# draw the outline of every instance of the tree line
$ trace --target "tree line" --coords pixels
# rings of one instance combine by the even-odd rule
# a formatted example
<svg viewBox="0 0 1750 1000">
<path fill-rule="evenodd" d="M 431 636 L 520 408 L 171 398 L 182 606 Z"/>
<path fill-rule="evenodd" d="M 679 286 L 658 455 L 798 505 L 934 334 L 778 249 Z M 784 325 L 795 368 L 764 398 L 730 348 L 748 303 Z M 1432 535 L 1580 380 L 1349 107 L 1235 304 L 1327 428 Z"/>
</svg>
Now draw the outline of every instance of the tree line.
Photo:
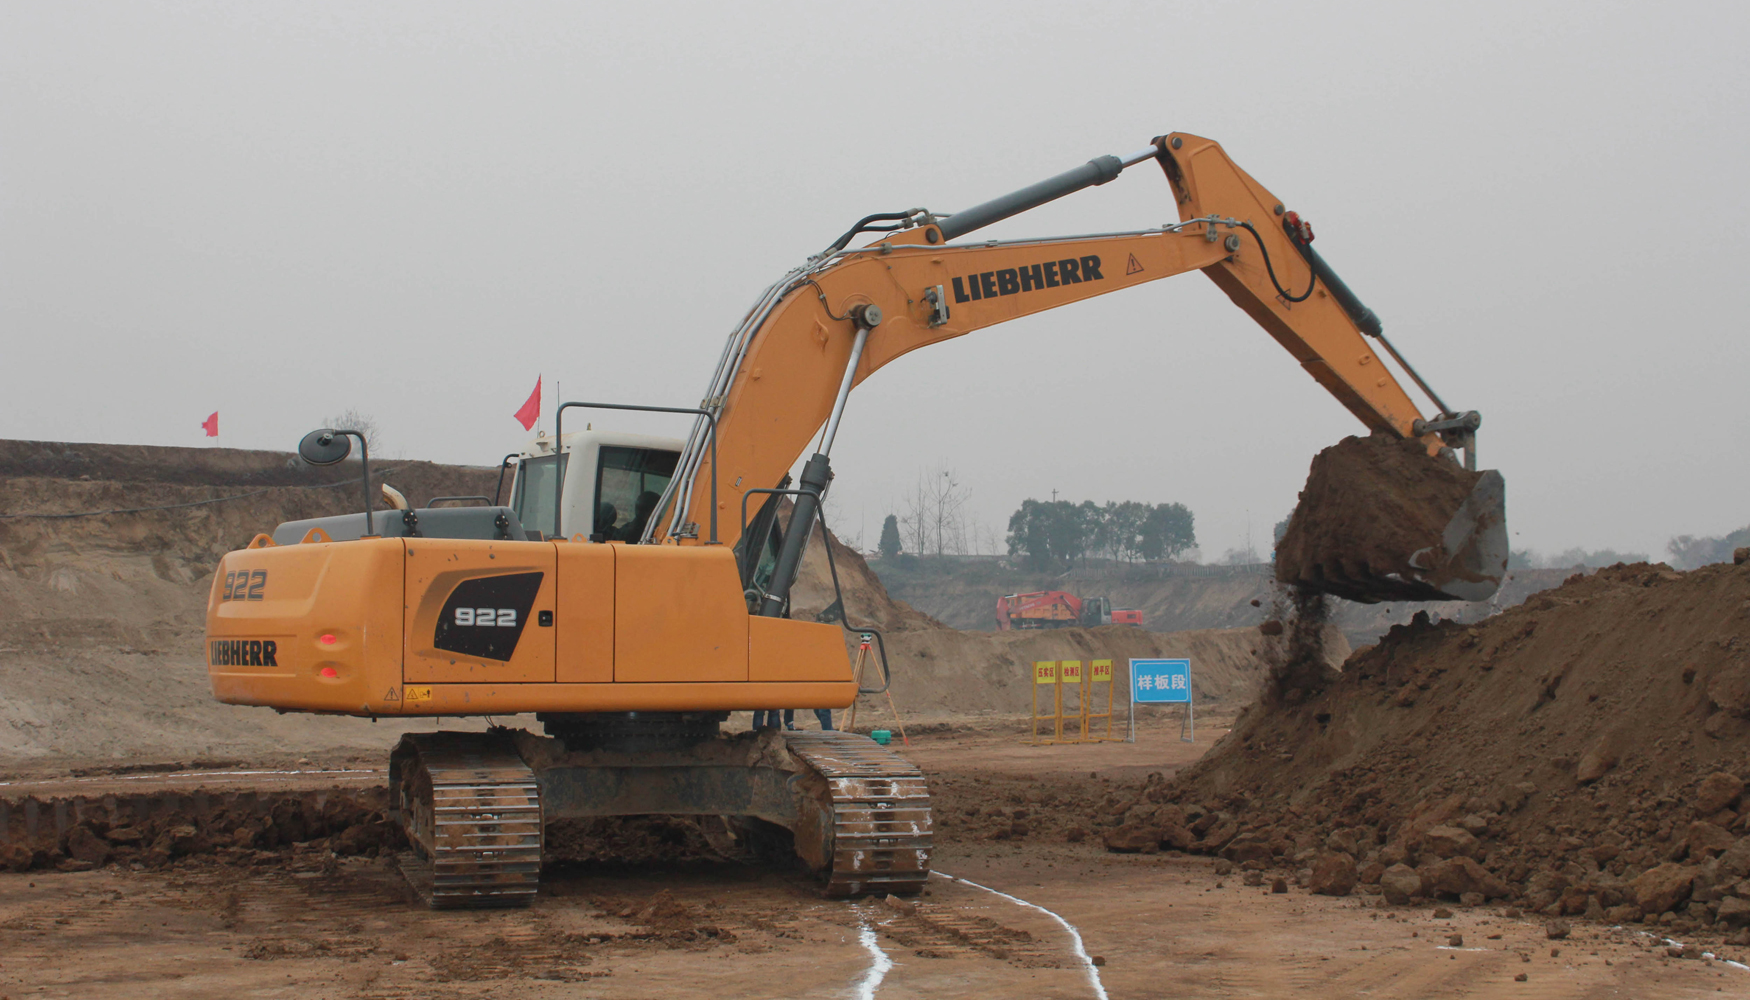
<svg viewBox="0 0 1750 1000">
<path fill-rule="evenodd" d="M 1077 504 L 1068 500 L 1044 501 L 1027 499 L 1009 520 L 1007 540 L 1009 555 L 1023 555 L 1030 568 L 1042 570 L 1067 567 L 1076 561 L 1095 556 L 1127 561 L 1171 559 L 1195 547 L 1194 514 L 1180 503 L 1107 502 L 1103 507 L 1087 500 Z"/>
</svg>

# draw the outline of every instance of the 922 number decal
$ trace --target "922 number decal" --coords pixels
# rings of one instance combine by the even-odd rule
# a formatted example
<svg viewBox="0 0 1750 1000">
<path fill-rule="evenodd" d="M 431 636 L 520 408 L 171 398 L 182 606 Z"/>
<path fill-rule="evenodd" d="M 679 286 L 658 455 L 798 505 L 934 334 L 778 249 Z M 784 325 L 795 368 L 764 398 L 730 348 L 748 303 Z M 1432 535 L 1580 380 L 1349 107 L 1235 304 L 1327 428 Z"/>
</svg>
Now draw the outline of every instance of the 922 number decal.
<svg viewBox="0 0 1750 1000">
<path fill-rule="evenodd" d="M 454 623 L 458 626 L 515 628 L 517 624 L 517 608 L 473 608 L 459 607 L 454 610 Z"/>
<path fill-rule="evenodd" d="M 225 579 L 221 600 L 226 601 L 242 600 L 259 601 L 264 599 L 263 592 L 267 578 L 267 572 L 262 570 L 228 572 Z"/>
</svg>

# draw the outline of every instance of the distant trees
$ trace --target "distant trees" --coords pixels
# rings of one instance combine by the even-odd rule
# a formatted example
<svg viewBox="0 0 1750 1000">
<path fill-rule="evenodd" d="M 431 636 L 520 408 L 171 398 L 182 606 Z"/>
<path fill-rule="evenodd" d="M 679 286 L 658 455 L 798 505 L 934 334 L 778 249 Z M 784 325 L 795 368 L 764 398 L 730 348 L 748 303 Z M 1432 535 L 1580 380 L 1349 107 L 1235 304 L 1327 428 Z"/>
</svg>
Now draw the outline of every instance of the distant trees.
<svg viewBox="0 0 1750 1000">
<path fill-rule="evenodd" d="M 1648 562 L 1648 557 L 1645 553 L 1621 552 L 1613 549 L 1587 550 L 1576 547 L 1544 557 L 1529 548 L 1510 550 L 1508 565 L 1510 569 L 1529 569 L 1533 568 L 1568 569 L 1578 567 L 1599 568 L 1621 563 Z"/>
<path fill-rule="evenodd" d="M 883 523 L 878 544 L 878 551 L 883 558 L 891 559 L 895 557 L 901 552 L 902 547 L 897 515 L 888 514 Z"/>
<path fill-rule="evenodd" d="M 1677 569 L 1692 569 L 1712 563 L 1732 561 L 1734 549 L 1750 545 L 1750 525 L 1720 537 L 1681 535 L 1674 537 L 1668 542 L 1667 549 L 1673 567 Z"/>
<path fill-rule="evenodd" d="M 1152 561 L 1171 558 L 1195 546 L 1194 515 L 1180 503 L 1156 505 L 1149 510 L 1138 536 L 1136 549 L 1144 559 Z"/>
<path fill-rule="evenodd" d="M 1153 505 L 1137 502 L 1108 502 L 1103 508 L 1089 500 L 1080 503 L 1027 499 L 1009 520 L 1007 543 L 1010 555 L 1023 555 L 1031 568 L 1042 570 L 1063 567 L 1094 554 L 1116 559 L 1157 561 L 1172 558 L 1196 546 L 1193 514 L 1179 503 Z"/>
</svg>

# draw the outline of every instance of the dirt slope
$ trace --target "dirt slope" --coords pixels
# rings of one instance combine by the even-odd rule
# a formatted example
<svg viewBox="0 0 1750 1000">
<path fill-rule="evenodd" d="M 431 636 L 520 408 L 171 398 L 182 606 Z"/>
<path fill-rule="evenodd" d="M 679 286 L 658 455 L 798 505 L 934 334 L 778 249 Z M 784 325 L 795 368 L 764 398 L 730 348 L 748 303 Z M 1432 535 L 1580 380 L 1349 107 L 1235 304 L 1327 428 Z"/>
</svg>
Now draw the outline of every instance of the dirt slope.
<svg viewBox="0 0 1750 1000">
<path fill-rule="evenodd" d="M 153 506 L 228 497 L 227 502 L 170 510 L 66 519 L 0 519 L 0 599 L 10 612 L 0 619 L 0 760 L 12 767 L 98 760 L 270 759 L 385 749 L 405 727 L 226 706 L 211 701 L 200 646 L 206 594 L 217 558 L 284 520 L 350 511 L 358 501 L 349 470 L 309 469 L 285 453 L 0 442 L 0 513 L 58 513 Z M 908 718 L 1024 714 L 1030 710 L 1029 665 L 1036 659 L 1192 655 L 1198 699 L 1232 709 L 1250 698 L 1264 669 L 1255 627 L 1161 636 L 1123 627 L 1012 636 L 956 632 L 891 597 L 861 556 L 832 542 L 850 619 L 883 630 L 894 667 L 894 696 Z M 385 461 L 389 481 L 418 503 L 434 495 L 492 493 L 497 470 Z M 817 536 L 795 592 L 796 617 L 812 617 L 834 601 L 823 542 Z"/>
<path fill-rule="evenodd" d="M 1169 825 L 1183 821 L 1186 806 L 1221 814 L 1198 830 L 1197 849 L 1296 868 L 1323 864 L 1319 851 L 1340 848 L 1360 864 L 1363 886 L 1395 862 L 1417 866 L 1426 896 L 1478 893 L 1517 898 L 1536 910 L 1620 921 L 1648 917 L 1690 931 L 1719 922 L 1723 934 L 1750 923 L 1750 802 L 1739 779 L 1750 775 L 1750 566 L 1712 566 L 1684 574 L 1640 563 L 1578 577 L 1478 625 L 1412 623 L 1351 657 L 1335 686 L 1296 708 L 1252 706 L 1211 754 L 1144 799 L 1169 810 L 1132 818 Z"/>
<path fill-rule="evenodd" d="M 369 723 L 218 705 L 211 698 L 200 648 L 206 594 L 217 558 L 284 520 L 349 512 L 359 506 L 355 465 L 320 469 L 303 466 L 287 453 L 0 441 L 0 514 L 62 513 L 175 504 L 252 494 L 224 502 L 172 510 L 67 519 L 0 518 L 0 670 L 0 759 L 14 763 L 43 758 L 187 760 L 202 757 L 291 758 L 323 748 L 376 748 L 391 743 L 396 733 Z M 372 465 L 417 503 L 436 495 L 491 494 L 497 470 L 397 461 Z"/>
</svg>

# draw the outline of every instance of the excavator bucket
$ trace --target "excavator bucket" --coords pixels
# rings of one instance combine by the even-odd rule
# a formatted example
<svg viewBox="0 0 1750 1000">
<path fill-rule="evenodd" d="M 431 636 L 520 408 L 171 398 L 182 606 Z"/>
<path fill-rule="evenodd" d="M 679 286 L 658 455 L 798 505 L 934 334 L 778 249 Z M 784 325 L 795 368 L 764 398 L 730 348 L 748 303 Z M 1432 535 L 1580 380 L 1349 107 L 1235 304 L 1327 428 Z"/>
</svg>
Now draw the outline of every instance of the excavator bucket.
<svg viewBox="0 0 1750 1000">
<path fill-rule="evenodd" d="M 1503 480 L 1498 471 L 1469 472 L 1449 457 L 1429 455 L 1421 441 L 1378 434 L 1365 438 L 1350 437 L 1314 458 L 1305 489 L 1276 550 L 1276 577 L 1283 583 L 1360 602 L 1456 600 L 1483 601 L 1493 596 L 1505 575 L 1508 553 Z"/>
</svg>

